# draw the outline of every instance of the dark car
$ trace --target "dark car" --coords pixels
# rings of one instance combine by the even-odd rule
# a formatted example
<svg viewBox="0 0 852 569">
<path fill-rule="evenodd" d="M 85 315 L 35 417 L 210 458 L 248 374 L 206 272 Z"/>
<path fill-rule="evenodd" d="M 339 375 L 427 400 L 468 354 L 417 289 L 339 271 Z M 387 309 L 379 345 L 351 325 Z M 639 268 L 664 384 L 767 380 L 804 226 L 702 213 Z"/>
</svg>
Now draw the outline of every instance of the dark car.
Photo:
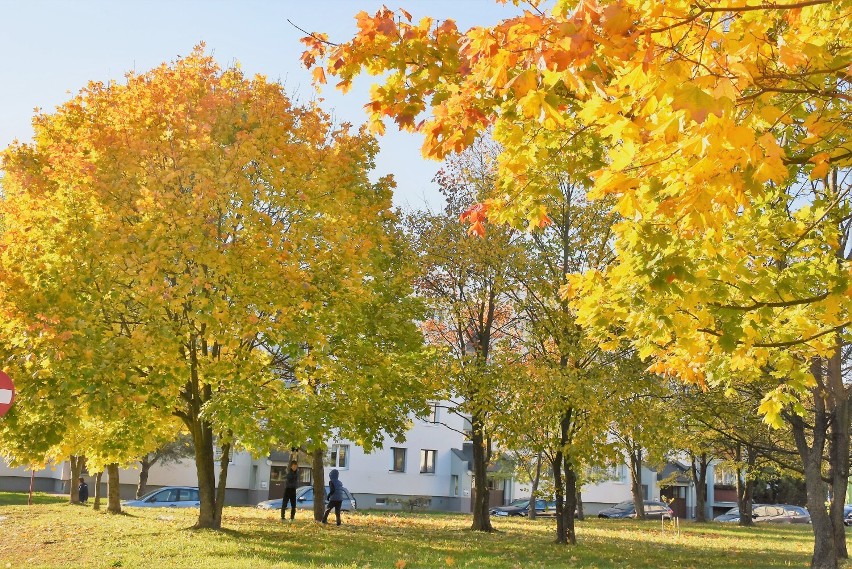
<svg viewBox="0 0 852 569">
<path fill-rule="evenodd" d="M 494 508 L 490 510 L 491 515 L 500 517 L 511 516 L 528 516 L 530 499 L 516 499 L 508 505 Z M 536 513 L 537 516 L 555 516 L 555 509 L 556 505 L 555 501 L 546 501 L 538 498 L 535 503 Z"/>
<path fill-rule="evenodd" d="M 852 526 L 852 505 L 844 505 L 844 524 L 847 526 Z"/>
<path fill-rule="evenodd" d="M 810 523 L 810 514 L 805 508 L 798 506 L 782 504 L 766 505 L 768 504 L 754 504 L 752 507 L 752 517 L 756 523 Z M 713 521 L 724 522 L 739 522 L 741 518 L 739 508 L 732 508 L 726 513 L 716 517 Z"/>
<path fill-rule="evenodd" d="M 623 501 L 609 508 L 602 510 L 598 513 L 598 518 L 610 518 L 614 519 L 623 518 L 636 518 L 635 506 L 633 501 Z M 643 501 L 645 516 L 646 519 L 670 519 L 674 517 L 674 512 L 668 505 L 662 502 L 647 500 Z"/>
<path fill-rule="evenodd" d="M 810 514 L 806 508 L 800 506 L 783 504 L 786 513 L 790 518 L 790 523 L 796 523 L 807 524 L 811 523 L 811 518 Z"/>
</svg>

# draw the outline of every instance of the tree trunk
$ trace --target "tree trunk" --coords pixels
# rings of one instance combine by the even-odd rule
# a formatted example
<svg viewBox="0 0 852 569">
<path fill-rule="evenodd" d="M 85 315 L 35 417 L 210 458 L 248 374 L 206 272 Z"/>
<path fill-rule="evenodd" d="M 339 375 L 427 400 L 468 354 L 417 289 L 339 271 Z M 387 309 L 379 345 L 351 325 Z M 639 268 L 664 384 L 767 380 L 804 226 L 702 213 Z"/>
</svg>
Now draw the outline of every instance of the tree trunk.
<svg viewBox="0 0 852 569">
<path fill-rule="evenodd" d="M 576 504 L 577 484 L 577 477 L 572 466 L 566 456 L 563 460 L 563 465 L 565 484 L 565 489 L 564 493 L 565 501 L 562 514 L 563 520 L 563 525 L 566 536 L 566 543 L 576 546 L 576 536 L 574 522 Z"/>
<path fill-rule="evenodd" d="M 839 559 L 847 559 L 846 528 L 844 524 L 844 506 L 846 502 L 849 477 L 850 429 L 849 398 L 842 378 L 841 357 L 842 346 L 838 344 L 832 357 L 829 361 L 827 378 L 832 415 L 830 423 L 829 462 L 829 473 L 831 484 L 831 493 L 830 516 L 832 524 L 836 552 Z"/>
<path fill-rule="evenodd" d="M 70 461 L 71 472 L 70 474 L 69 503 L 76 504 L 80 503 L 79 496 L 79 481 L 85 462 L 85 457 L 73 455 L 70 457 Z"/>
<path fill-rule="evenodd" d="M 490 512 L 489 491 L 487 483 L 487 468 L 490 452 L 490 445 L 485 436 L 482 421 L 475 412 L 471 418 L 472 430 L 474 481 L 474 498 L 472 530 L 478 531 L 491 532 L 493 528 L 490 522 Z"/>
<path fill-rule="evenodd" d="M 177 414 L 185 423 L 193 439 L 200 502 L 198 518 L 194 528 L 198 529 L 202 528 L 219 529 L 217 522 L 215 466 L 212 425 L 201 417 L 201 409 L 204 403 L 212 398 L 212 388 L 208 385 L 201 386 L 198 367 L 198 338 L 191 333 L 185 353 L 190 365 L 190 377 L 183 389 L 182 396 L 186 403 L 186 408 Z"/>
<path fill-rule="evenodd" d="M 149 461 L 150 454 L 147 454 L 140 459 L 140 467 L 139 480 L 136 492 L 136 497 L 137 499 L 141 497 L 146 493 L 148 477 L 149 477 L 149 471 L 153 463 Z"/>
<path fill-rule="evenodd" d="M 93 508 L 95 510 L 100 510 L 100 505 L 102 497 L 101 483 L 103 471 L 95 473 L 94 503 Z"/>
<path fill-rule="evenodd" d="M 737 484 L 738 506 L 740 513 L 740 517 L 739 526 L 750 526 L 754 525 L 752 496 L 753 492 L 753 483 L 746 478 L 742 479 L 738 476 Z"/>
<path fill-rule="evenodd" d="M 194 527 L 218 529 L 216 525 L 216 498 L 215 469 L 212 430 L 210 424 L 196 417 L 192 431 L 195 448 L 195 460 L 200 502 L 198 519 Z"/>
<path fill-rule="evenodd" d="M 555 454 L 553 466 L 556 492 L 557 543 L 576 545 L 576 538 L 574 524 L 574 513 L 576 505 L 576 496 L 577 492 L 576 475 L 569 457 L 565 451 L 569 446 L 571 439 L 571 424 L 574 410 L 570 408 L 565 411 L 560 421 L 560 449 Z"/>
<path fill-rule="evenodd" d="M 540 480 L 542 457 L 540 450 L 537 454 L 535 472 L 532 482 L 531 493 L 531 500 L 528 515 L 529 519 L 534 520 L 537 516 L 536 509 L 534 506 L 537 495 L 538 488 Z"/>
<path fill-rule="evenodd" d="M 222 524 L 222 517 L 226 494 L 227 486 L 227 479 L 229 468 L 231 447 L 231 443 L 226 443 L 221 446 L 222 454 L 220 460 L 219 478 L 217 487 L 214 511 L 214 528 L 221 528 Z M 228 436 L 232 436 L 231 432 Z"/>
<path fill-rule="evenodd" d="M 696 493 L 696 504 L 695 521 L 701 523 L 707 522 L 706 506 L 707 492 L 707 471 L 709 462 L 707 453 L 702 453 L 697 456 L 691 456 L 691 465 L 690 467 Z"/>
<path fill-rule="evenodd" d="M 845 328 L 836 331 L 834 352 L 828 363 L 827 376 L 828 390 L 833 418 L 831 425 L 831 443 L 829 449 L 829 462 L 832 490 L 832 498 L 830 516 L 833 526 L 836 553 L 839 558 L 848 558 L 843 511 L 846 500 L 849 477 L 850 435 L 850 393 L 844 382 L 842 364 L 844 348 L 848 346 L 843 340 Z M 835 250 L 838 267 L 842 271 L 852 259 L 852 252 L 849 247 L 850 229 L 842 216 L 837 223 L 842 237 Z M 839 168 L 833 168 L 827 180 L 830 194 L 839 198 L 843 191 L 839 186 Z"/>
<path fill-rule="evenodd" d="M 555 494 L 556 510 L 556 543 L 567 543 L 568 541 L 564 514 L 563 516 L 565 506 L 563 476 L 562 470 L 563 462 L 563 454 L 562 450 L 558 450 L 554 455 L 551 464 L 553 473 Z"/>
<path fill-rule="evenodd" d="M 783 415 L 791 426 L 794 439 L 804 470 L 807 499 L 807 507 L 811 515 L 812 528 L 814 533 L 814 547 L 811 565 L 811 569 L 838 569 L 838 559 L 832 520 L 825 508 L 824 499 L 826 490 L 821 471 L 826 442 L 830 427 L 830 418 L 826 408 L 824 378 L 821 360 L 815 359 L 810 367 L 817 385 L 810 389 L 813 414 L 809 421 L 813 427 L 808 427 L 801 416 L 792 413 Z"/>
<path fill-rule="evenodd" d="M 737 444 L 736 456 L 737 460 L 737 506 L 740 510 L 740 526 L 750 526 L 754 525 L 754 519 L 752 505 L 752 497 L 754 493 L 754 482 L 751 478 L 750 467 L 754 465 L 757 458 L 754 450 L 747 448 L 744 457 L 742 445 Z M 747 466 L 742 466 L 744 458 Z"/>
<path fill-rule="evenodd" d="M 642 463 L 643 453 L 641 448 L 632 448 L 630 452 L 631 490 L 635 509 L 636 519 L 645 519 L 644 506 L 644 494 L 641 483 L 642 469 Z"/>
<path fill-rule="evenodd" d="M 314 500 L 313 512 L 315 521 L 321 521 L 323 517 L 325 509 L 324 490 L 325 486 L 324 469 L 324 457 L 325 453 L 323 447 L 318 447 L 313 450 L 312 455 L 312 472 Z"/>
<path fill-rule="evenodd" d="M 576 496 L 576 510 L 577 514 L 576 519 L 581 521 L 584 520 L 584 513 L 583 506 L 582 493 L 581 488 L 578 488 Z"/>
<path fill-rule="evenodd" d="M 110 513 L 117 514 L 122 512 L 120 496 L 120 490 L 119 471 L 117 463 L 112 463 L 107 465 L 108 482 L 107 511 Z"/>
<path fill-rule="evenodd" d="M 811 569 L 837 569 L 838 562 L 832 521 L 825 509 L 824 500 L 824 483 L 821 476 L 822 452 L 824 448 L 825 440 L 826 419 L 820 409 L 817 409 L 814 419 L 814 427 L 812 435 L 812 445 L 809 445 L 804 422 L 800 417 L 790 417 L 797 448 L 803 462 L 807 495 L 807 506 L 810 513 L 815 540 L 811 565 Z M 821 400 L 817 394 L 814 399 Z"/>
</svg>

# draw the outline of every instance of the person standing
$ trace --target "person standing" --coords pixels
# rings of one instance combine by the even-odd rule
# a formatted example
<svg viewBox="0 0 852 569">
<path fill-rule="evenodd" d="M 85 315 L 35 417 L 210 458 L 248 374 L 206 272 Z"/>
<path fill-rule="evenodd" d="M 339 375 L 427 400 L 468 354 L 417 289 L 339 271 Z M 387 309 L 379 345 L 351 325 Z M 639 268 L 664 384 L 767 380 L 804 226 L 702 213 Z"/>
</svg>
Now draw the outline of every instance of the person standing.
<svg viewBox="0 0 852 569">
<path fill-rule="evenodd" d="M 80 477 L 79 480 L 78 492 L 78 496 L 80 503 L 85 504 L 87 503 L 89 492 L 88 486 L 83 477 Z"/>
<path fill-rule="evenodd" d="M 286 512 L 287 504 L 291 503 L 290 520 L 294 520 L 296 509 L 296 492 L 298 485 L 298 462 L 294 460 L 290 462 L 288 471 L 285 478 L 285 490 L 281 508 L 281 519 L 283 522 L 286 518 Z"/>
<path fill-rule="evenodd" d="M 341 525 L 341 513 L 342 502 L 345 497 L 343 484 L 339 479 L 339 474 L 338 470 L 334 469 L 329 472 L 329 491 L 327 508 L 322 519 L 322 524 L 327 524 L 327 519 L 331 510 L 335 509 L 336 520 L 337 526 Z"/>
</svg>

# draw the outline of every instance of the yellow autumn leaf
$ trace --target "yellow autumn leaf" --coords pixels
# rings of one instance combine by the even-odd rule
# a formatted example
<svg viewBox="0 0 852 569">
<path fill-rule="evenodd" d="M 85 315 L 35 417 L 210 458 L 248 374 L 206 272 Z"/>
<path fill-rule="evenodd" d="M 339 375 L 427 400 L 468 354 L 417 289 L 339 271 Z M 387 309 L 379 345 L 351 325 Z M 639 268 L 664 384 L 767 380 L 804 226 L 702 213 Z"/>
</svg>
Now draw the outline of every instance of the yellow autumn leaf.
<svg viewBox="0 0 852 569">
<path fill-rule="evenodd" d="M 533 69 L 529 69 L 517 75 L 510 81 L 508 82 L 507 87 L 511 88 L 516 98 L 522 98 L 531 90 L 537 87 L 537 72 Z"/>
</svg>

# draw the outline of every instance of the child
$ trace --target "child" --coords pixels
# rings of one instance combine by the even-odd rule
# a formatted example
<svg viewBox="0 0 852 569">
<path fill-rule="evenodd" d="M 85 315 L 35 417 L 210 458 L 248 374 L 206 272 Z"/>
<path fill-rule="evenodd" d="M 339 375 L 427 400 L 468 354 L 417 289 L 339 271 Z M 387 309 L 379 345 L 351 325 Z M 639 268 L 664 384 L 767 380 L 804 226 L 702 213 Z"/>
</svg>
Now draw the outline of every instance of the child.
<svg viewBox="0 0 852 569">
<path fill-rule="evenodd" d="M 328 504 L 322 520 L 322 524 L 327 524 L 327 519 L 331 510 L 334 509 L 335 511 L 337 526 L 341 525 L 341 518 L 340 514 L 343 501 L 345 497 L 342 484 L 339 479 L 339 474 L 338 470 L 334 469 L 329 473 L 329 487 Z"/>
</svg>

